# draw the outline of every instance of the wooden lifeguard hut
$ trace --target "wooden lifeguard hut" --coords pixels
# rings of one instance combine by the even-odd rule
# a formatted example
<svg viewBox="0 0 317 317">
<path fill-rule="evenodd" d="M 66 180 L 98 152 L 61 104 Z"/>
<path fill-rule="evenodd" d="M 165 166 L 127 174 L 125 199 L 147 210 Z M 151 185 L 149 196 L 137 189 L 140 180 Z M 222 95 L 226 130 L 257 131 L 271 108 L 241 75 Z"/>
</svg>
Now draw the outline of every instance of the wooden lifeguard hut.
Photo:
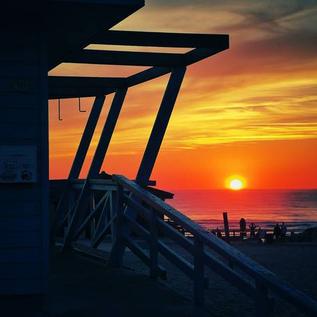
<svg viewBox="0 0 317 317">
<path fill-rule="evenodd" d="M 148 266 L 152 277 L 163 277 L 165 273 L 158 260 L 159 253 L 165 257 L 194 281 L 194 304 L 202 306 L 206 286 L 205 269 L 210 268 L 254 299 L 263 316 L 268 314 L 269 291 L 277 294 L 306 311 L 317 313 L 317 304 L 304 294 L 285 286 L 270 272 L 221 240 L 205 231 L 198 225 L 163 201 L 156 190 L 149 190 L 150 178 L 187 66 L 227 49 L 229 45 L 229 35 L 160 33 L 152 32 L 110 31 L 112 27 L 143 6 L 145 2 L 138 0 L 50 0 L 44 3 L 36 1 L 19 2 L 15 1 L 1 3 L 0 98 L 1 110 L 0 127 L 0 295 L 29 295 L 40 302 L 47 292 L 48 272 L 48 246 L 52 224 L 49 220 L 48 137 L 48 100 L 87 97 L 95 97 L 94 102 L 67 179 L 62 186 L 54 214 L 54 232 L 63 251 L 74 249 L 95 256 L 98 248 L 98 258 L 102 252 L 102 243 L 108 238 L 111 246 L 109 262 L 112 266 L 122 266 L 123 252 L 127 247 Z M 115 175 L 110 179 L 99 179 L 99 173 L 128 90 L 132 87 L 167 74 L 171 74 L 134 182 L 121 175 Z M 82 64 L 144 66 L 148 69 L 127 77 L 115 78 L 79 77 L 48 77 L 48 71 L 64 62 Z M 86 179 L 79 179 L 79 175 L 96 127 L 105 99 L 108 94 L 115 94 L 94 155 Z M 164 53 L 137 51 L 97 50 L 85 49 L 90 44 L 187 48 L 186 53 Z M 187 250 L 192 258 L 191 262 L 161 240 L 162 235 Z M 140 237 L 148 244 L 148 249 L 143 249 L 138 243 Z M 178 227 L 190 235 L 180 234 Z"/>
<path fill-rule="evenodd" d="M 0 127 L 0 250 L 0 294 L 45 294 L 47 290 L 49 225 L 48 134 L 48 99 L 76 98 L 90 96 L 95 97 L 95 101 L 69 175 L 68 183 L 77 179 L 105 99 L 106 95 L 115 93 L 115 97 L 87 178 L 92 179 L 98 174 L 128 88 L 171 72 L 171 77 L 137 177 L 137 182 L 141 185 L 147 184 L 178 92 L 185 72 L 186 66 L 228 48 L 228 35 L 188 35 L 119 31 L 108 30 L 144 5 L 144 0 L 64 0 L 30 1 L 5 1 L 1 3 L 0 20 L 1 47 L 0 54 L 0 102 L 1 106 Z M 126 78 L 102 78 L 48 77 L 48 71 L 63 62 L 74 63 L 148 66 L 148 70 Z M 192 51 L 182 55 L 178 54 L 85 50 L 86 45 L 95 44 L 188 47 L 193 47 Z M 72 241 L 73 230 L 78 222 L 77 216 L 84 204 L 89 185 L 86 181 L 76 202 L 73 219 L 65 239 L 65 246 Z"/>
</svg>

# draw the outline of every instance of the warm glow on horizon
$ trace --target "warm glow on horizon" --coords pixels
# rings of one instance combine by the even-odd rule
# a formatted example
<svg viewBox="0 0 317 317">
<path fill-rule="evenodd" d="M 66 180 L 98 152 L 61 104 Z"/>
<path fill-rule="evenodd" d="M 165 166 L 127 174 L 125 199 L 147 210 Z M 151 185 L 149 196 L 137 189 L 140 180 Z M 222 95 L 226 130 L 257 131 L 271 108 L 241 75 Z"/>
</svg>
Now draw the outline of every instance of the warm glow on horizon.
<svg viewBox="0 0 317 317">
<path fill-rule="evenodd" d="M 240 176 L 233 175 L 235 176 L 230 176 L 230 177 L 226 179 L 225 186 L 227 188 L 231 190 L 235 190 L 236 191 L 244 189 L 246 187 L 246 183 L 245 179 Z"/>
</svg>

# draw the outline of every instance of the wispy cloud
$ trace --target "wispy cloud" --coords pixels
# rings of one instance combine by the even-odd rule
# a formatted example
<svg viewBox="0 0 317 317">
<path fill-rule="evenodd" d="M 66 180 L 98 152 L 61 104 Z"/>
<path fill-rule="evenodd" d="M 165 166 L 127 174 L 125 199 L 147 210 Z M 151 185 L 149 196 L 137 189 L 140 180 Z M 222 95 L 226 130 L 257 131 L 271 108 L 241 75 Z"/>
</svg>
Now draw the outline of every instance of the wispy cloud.
<svg viewBox="0 0 317 317">
<path fill-rule="evenodd" d="M 263 1 L 207 0 L 203 1 L 175 0 L 148 0 L 146 7 L 119 24 L 115 29 L 208 33 L 230 33 L 231 49 L 190 67 L 181 90 L 163 145 L 164 151 L 184 151 L 184 149 L 201 149 L 218 144 L 236 144 L 242 142 L 261 142 L 273 140 L 290 140 L 317 139 L 317 1 L 293 1 Z M 131 155 L 140 156 L 146 144 L 168 78 L 166 77 L 132 89 L 128 94 L 110 149 L 111 155 Z M 74 153 L 88 113 L 72 115 L 76 106 L 69 101 L 63 109 L 65 117 L 62 125 L 58 122 L 54 104 L 51 105 L 51 142 L 52 146 L 51 157 L 69 157 Z M 121 76 L 129 75 L 134 69 L 124 69 L 71 65 L 65 65 L 55 70 L 55 74 L 69 73 L 93 76 L 111 76 L 115 70 Z M 102 124 L 100 121 L 92 148 L 96 145 Z M 107 106 L 102 117 L 107 115 Z"/>
</svg>

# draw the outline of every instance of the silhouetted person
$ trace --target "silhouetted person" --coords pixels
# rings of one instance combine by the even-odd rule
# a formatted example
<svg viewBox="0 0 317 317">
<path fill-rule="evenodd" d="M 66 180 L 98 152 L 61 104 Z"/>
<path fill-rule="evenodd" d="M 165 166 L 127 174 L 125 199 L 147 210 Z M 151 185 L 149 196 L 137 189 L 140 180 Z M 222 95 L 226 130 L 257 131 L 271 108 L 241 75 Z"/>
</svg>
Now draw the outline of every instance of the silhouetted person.
<svg viewBox="0 0 317 317">
<path fill-rule="evenodd" d="M 281 238 L 284 240 L 286 237 L 287 232 L 287 228 L 284 222 L 283 221 L 280 227 L 281 234 Z"/>
<path fill-rule="evenodd" d="M 276 240 L 280 240 L 279 239 L 281 235 L 281 228 L 278 223 L 274 226 L 273 234 Z"/>
<path fill-rule="evenodd" d="M 255 238 L 255 230 L 257 226 L 256 227 L 255 223 L 251 223 L 250 227 L 249 225 L 250 231 L 250 238 Z"/>
<path fill-rule="evenodd" d="M 242 238 L 246 236 L 246 220 L 243 218 L 241 218 L 240 221 L 240 237 L 242 237 Z"/>
<path fill-rule="evenodd" d="M 262 227 L 259 227 L 257 235 L 258 237 L 259 242 L 261 243 L 265 243 L 266 241 L 266 237 L 267 235 L 266 230 L 262 229 L 260 228 Z"/>
</svg>

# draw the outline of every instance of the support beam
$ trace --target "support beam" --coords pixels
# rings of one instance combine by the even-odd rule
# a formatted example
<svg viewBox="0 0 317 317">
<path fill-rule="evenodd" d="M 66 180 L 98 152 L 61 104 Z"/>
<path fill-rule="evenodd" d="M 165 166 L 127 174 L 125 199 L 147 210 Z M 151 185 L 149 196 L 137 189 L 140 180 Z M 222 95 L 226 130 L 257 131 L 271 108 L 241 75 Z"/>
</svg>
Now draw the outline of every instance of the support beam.
<svg viewBox="0 0 317 317">
<path fill-rule="evenodd" d="M 99 33 L 92 41 L 93 44 L 123 45 L 136 46 L 168 47 L 193 48 L 198 47 L 209 48 L 213 48 L 224 43 L 229 43 L 229 36 L 222 34 L 202 34 L 180 33 L 152 32 L 122 31 L 112 30 Z"/>
<path fill-rule="evenodd" d="M 185 67 L 173 69 L 165 92 L 149 139 L 141 164 L 139 168 L 136 180 L 137 183 L 142 186 L 146 186 L 150 178 L 158 153 L 168 125 L 169 120 L 171 115 L 184 77 L 186 71 Z M 122 265 L 122 261 L 124 253 L 125 247 L 122 243 L 115 241 L 112 248 L 109 260 L 109 265 L 117 267 Z M 136 217 L 135 210 L 128 207 L 125 213 L 132 218 Z M 130 231 L 127 224 L 123 229 L 126 236 L 129 237 Z"/>
<path fill-rule="evenodd" d="M 55 223 L 53 227 L 54 228 L 53 233 L 62 225 L 62 219 L 64 219 L 63 215 L 63 211 L 65 207 L 65 201 L 68 196 L 70 187 L 70 180 L 78 178 L 84 162 L 86 155 L 94 133 L 105 99 L 105 96 L 97 96 L 94 102 L 85 128 L 79 145 L 74 159 L 69 173 L 68 180 L 66 187 L 59 200 L 56 210 L 56 215 L 57 215 Z"/>
<path fill-rule="evenodd" d="M 112 77 L 98 78 L 100 77 L 83 77 L 61 76 L 48 76 L 48 83 L 49 99 L 75 98 L 82 97 L 87 97 L 101 95 L 106 95 L 115 92 L 115 90 L 119 88 L 126 87 L 126 78 Z"/>
<path fill-rule="evenodd" d="M 92 107 L 87 123 L 85 128 L 78 148 L 71 168 L 68 179 L 73 179 L 78 178 L 84 162 L 86 155 L 94 133 L 105 99 L 105 96 L 97 96 Z"/>
<path fill-rule="evenodd" d="M 190 65 L 209 57 L 216 54 L 221 52 L 229 48 L 229 43 L 223 43 L 223 46 L 220 46 L 212 48 L 207 48 L 209 49 L 204 48 L 200 48 L 194 49 L 186 53 L 184 57 L 185 57 L 185 63 L 186 65 Z"/>
<path fill-rule="evenodd" d="M 181 66 L 185 65 L 186 60 L 184 54 L 172 53 L 162 53 L 142 52 L 138 52 L 99 50 L 95 50 L 85 49 L 74 55 L 64 58 L 64 62 L 69 63 L 99 64 L 104 65 L 118 65 L 141 66 L 160 66 L 173 67 Z"/>
<path fill-rule="evenodd" d="M 126 87 L 117 91 L 115 95 L 110 109 L 102 132 L 100 138 L 98 145 L 89 170 L 87 178 L 80 193 L 75 205 L 71 221 L 69 225 L 68 230 L 65 236 L 63 249 L 65 250 L 69 247 L 74 235 L 75 231 L 79 226 L 85 217 L 85 208 L 86 210 L 89 194 L 89 179 L 98 175 L 106 153 L 117 121 L 127 92 Z"/>
<path fill-rule="evenodd" d="M 104 126 L 92 161 L 88 174 L 87 179 L 96 178 L 99 173 L 107 151 L 115 128 L 118 118 L 122 108 L 127 91 L 127 88 L 122 88 L 117 91 L 115 95 Z"/>
<path fill-rule="evenodd" d="M 146 186 L 151 175 L 158 153 L 166 131 L 170 117 L 172 113 L 185 73 L 186 69 L 185 67 L 181 68 L 178 68 L 172 71 L 160 108 L 153 127 L 143 158 L 140 165 L 136 179 L 137 183 L 142 186 Z"/>
<path fill-rule="evenodd" d="M 83 98 L 88 97 L 92 97 L 98 95 L 107 95 L 111 94 L 115 92 L 117 88 L 97 87 L 99 88 L 93 87 L 74 87 L 62 86 L 64 87 L 60 87 L 57 89 L 51 89 L 49 93 L 49 100 L 64 99 Z"/>
<path fill-rule="evenodd" d="M 172 71 L 170 67 L 152 67 L 150 68 L 125 78 L 115 78 L 112 83 L 112 78 L 82 77 L 79 79 L 75 77 L 50 77 L 49 84 L 49 99 L 69 98 L 88 97 L 98 95 L 105 95 L 115 93 L 118 88 L 131 87 L 165 75 Z M 86 79 L 89 84 L 85 85 Z"/>
<path fill-rule="evenodd" d="M 152 80 L 167 74 L 172 70 L 171 68 L 163 67 L 154 67 L 150 68 L 135 74 L 128 77 L 127 78 L 127 85 L 130 87 L 135 86 L 139 84 L 141 84 L 150 80 Z"/>
</svg>

